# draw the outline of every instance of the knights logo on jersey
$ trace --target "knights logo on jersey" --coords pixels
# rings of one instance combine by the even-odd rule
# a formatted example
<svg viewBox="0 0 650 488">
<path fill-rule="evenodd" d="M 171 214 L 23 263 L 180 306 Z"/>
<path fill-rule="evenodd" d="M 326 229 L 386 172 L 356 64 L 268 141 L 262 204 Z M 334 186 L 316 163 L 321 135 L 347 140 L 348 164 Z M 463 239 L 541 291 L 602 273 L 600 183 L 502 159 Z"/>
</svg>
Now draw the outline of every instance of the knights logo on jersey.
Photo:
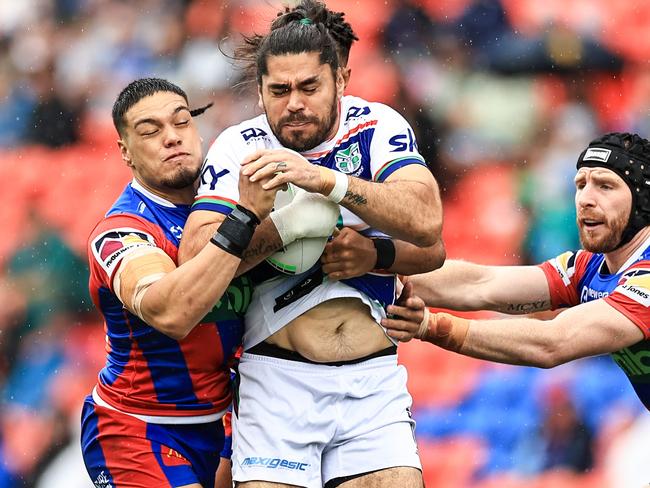
<svg viewBox="0 0 650 488">
<path fill-rule="evenodd" d="M 634 269 L 624 274 L 618 284 L 616 291 L 621 293 L 645 307 L 650 307 L 650 269 Z"/>
<path fill-rule="evenodd" d="M 135 229 L 123 228 L 121 229 L 115 229 L 102 233 L 93 240 L 91 245 L 93 253 L 97 261 L 109 275 L 122 256 L 128 251 L 133 249 L 147 246 L 150 247 L 156 247 L 153 237 L 146 233 Z"/>
<path fill-rule="evenodd" d="M 346 174 L 351 174 L 357 171 L 361 165 L 362 159 L 358 144 L 356 141 L 345 149 L 339 149 L 335 156 L 335 163 L 338 170 Z"/>
<path fill-rule="evenodd" d="M 101 471 L 101 472 L 97 477 L 93 483 L 96 488 L 112 488 L 111 480 L 106 476 L 104 471 Z"/>
</svg>

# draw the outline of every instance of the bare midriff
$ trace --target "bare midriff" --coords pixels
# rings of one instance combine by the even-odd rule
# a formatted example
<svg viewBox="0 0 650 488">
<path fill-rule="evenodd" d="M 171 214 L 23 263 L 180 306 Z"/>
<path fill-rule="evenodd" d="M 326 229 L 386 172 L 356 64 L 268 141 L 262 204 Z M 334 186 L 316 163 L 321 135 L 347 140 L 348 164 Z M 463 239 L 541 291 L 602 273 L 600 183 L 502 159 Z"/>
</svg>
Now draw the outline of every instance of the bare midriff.
<svg viewBox="0 0 650 488">
<path fill-rule="evenodd" d="M 306 312 L 269 337 L 265 342 L 296 352 L 312 361 L 321 362 L 347 361 L 362 358 L 387 348 L 393 344 L 371 315 L 369 308 L 361 300 L 354 298 L 338 298 L 324 302 Z"/>
</svg>

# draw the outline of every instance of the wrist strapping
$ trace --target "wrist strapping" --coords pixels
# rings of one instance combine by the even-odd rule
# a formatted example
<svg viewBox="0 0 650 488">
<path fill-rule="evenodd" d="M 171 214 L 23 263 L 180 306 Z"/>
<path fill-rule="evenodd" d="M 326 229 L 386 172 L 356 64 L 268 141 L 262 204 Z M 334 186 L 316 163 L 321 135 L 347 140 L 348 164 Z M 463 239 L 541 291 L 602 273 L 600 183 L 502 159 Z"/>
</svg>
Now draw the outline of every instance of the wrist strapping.
<svg viewBox="0 0 650 488">
<path fill-rule="evenodd" d="M 396 255 L 394 242 L 388 238 L 378 238 L 376 239 L 372 239 L 372 241 L 377 253 L 377 258 L 374 269 L 389 269 L 394 264 Z"/>
<path fill-rule="evenodd" d="M 348 176 L 345 174 L 337 171 L 329 170 L 334 172 L 335 179 L 335 183 L 333 188 L 327 196 L 328 199 L 338 204 L 342 201 L 346 194 L 348 189 L 348 183 L 349 185 Z"/>
<path fill-rule="evenodd" d="M 428 326 L 424 336 L 420 338 L 444 348 L 455 352 L 459 352 L 465 341 L 469 328 L 470 321 L 461 317 L 457 317 L 447 313 L 437 313 L 429 315 Z M 448 319 L 443 321 L 440 319 Z"/>
<path fill-rule="evenodd" d="M 255 230 L 260 221 L 258 217 L 251 211 L 240 205 L 236 205 L 235 209 L 231 212 L 221 224 L 210 241 L 214 245 L 235 256 L 241 258 L 244 251 L 249 245 Z"/>
</svg>

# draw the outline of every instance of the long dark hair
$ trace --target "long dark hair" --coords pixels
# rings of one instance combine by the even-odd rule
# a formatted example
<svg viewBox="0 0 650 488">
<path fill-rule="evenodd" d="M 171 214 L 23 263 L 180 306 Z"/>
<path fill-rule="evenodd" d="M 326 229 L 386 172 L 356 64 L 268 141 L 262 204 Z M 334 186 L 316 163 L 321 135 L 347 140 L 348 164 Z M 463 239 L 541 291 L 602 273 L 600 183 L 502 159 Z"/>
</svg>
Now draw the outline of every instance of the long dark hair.
<svg viewBox="0 0 650 488">
<path fill-rule="evenodd" d="M 340 64 L 339 59 L 339 46 L 343 47 L 346 59 L 351 45 L 356 38 L 350 26 L 343 19 L 344 14 L 331 12 L 320 2 L 309 0 L 304 0 L 294 8 L 280 12 L 271 24 L 270 32 L 265 35 L 256 34 L 249 36 L 244 36 L 242 44 L 235 51 L 235 59 L 242 63 L 247 72 L 249 79 L 255 79 L 260 86 L 263 75 L 268 74 L 267 61 L 269 56 L 274 56 L 288 54 L 297 54 L 305 52 L 318 52 L 320 63 L 329 65 L 334 75 Z M 345 45 L 339 45 L 329 27 L 334 29 Z M 348 33 L 344 25 L 349 27 Z"/>
</svg>

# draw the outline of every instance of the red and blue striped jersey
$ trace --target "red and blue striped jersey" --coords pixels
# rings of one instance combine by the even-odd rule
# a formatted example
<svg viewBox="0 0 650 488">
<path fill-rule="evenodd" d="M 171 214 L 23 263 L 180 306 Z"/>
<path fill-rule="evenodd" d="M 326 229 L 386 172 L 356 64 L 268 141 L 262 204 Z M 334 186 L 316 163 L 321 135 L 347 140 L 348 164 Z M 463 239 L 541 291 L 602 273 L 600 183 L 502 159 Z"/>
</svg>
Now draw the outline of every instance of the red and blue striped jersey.
<svg viewBox="0 0 650 488">
<path fill-rule="evenodd" d="M 124 256 L 144 246 L 158 247 L 177 262 L 177 252 L 183 228 L 190 211 L 190 206 L 175 205 L 151 193 L 134 180 L 127 187 L 103 219 L 92 231 L 88 245 L 91 297 L 105 320 L 107 361 L 100 373 L 95 393 L 111 407 L 130 414 L 160 417 L 201 417 L 215 415 L 225 410 L 231 401 L 229 362 L 241 341 L 243 326 L 241 315 L 250 299 L 251 290 L 245 280 L 235 280 L 210 314 L 183 339 L 178 341 L 160 332 L 126 309 L 113 290 L 113 277 Z"/>
<path fill-rule="evenodd" d="M 628 318 L 643 332 L 645 339 L 636 344 L 611 354 L 612 358 L 626 374 L 643 404 L 650 410 L 650 352 L 650 243 L 646 242 L 618 271 L 611 273 L 606 267 L 603 254 L 596 254 L 582 250 L 575 252 L 567 252 L 542 264 L 549 285 L 551 300 L 553 308 L 572 306 L 601 298 Z"/>
</svg>

